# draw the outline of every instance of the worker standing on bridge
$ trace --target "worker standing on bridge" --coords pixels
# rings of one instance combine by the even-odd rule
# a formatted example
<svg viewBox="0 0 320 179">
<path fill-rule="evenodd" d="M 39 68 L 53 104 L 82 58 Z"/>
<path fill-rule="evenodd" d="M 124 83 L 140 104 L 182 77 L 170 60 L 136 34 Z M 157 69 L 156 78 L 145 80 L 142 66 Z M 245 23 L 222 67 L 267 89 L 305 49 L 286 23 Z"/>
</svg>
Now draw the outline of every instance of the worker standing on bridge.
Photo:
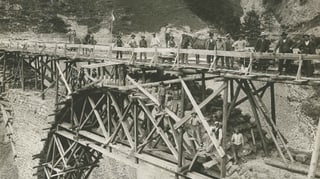
<svg viewBox="0 0 320 179">
<path fill-rule="evenodd" d="M 274 53 L 276 53 L 279 48 L 279 53 L 292 53 L 293 51 L 293 45 L 294 45 L 293 41 L 289 38 L 288 39 L 288 34 L 285 32 L 284 31 L 281 35 L 281 37 L 278 42 L 274 50 Z M 286 59 L 279 59 L 278 68 L 278 73 L 282 75 L 283 67 L 284 66 L 285 66 L 285 72 L 288 73 L 290 71 L 290 67 L 292 62 L 292 60 Z M 285 61 L 285 65 L 284 64 L 284 60 Z"/>
<path fill-rule="evenodd" d="M 209 34 L 209 38 L 206 42 L 205 45 L 205 49 L 210 50 L 215 50 L 216 44 L 214 39 L 213 38 L 214 35 L 211 31 Z M 207 63 L 210 64 L 211 64 L 212 60 L 213 62 L 214 56 L 212 55 L 207 55 Z"/>
<path fill-rule="evenodd" d="M 238 52 L 244 52 L 246 51 L 246 47 L 248 44 L 248 42 L 244 39 L 244 35 L 240 34 L 242 35 L 239 35 L 239 39 L 233 43 L 232 47 L 234 47 L 234 50 Z M 241 66 L 245 66 L 245 60 L 244 58 L 240 58 L 240 62 L 239 65 Z"/>
<path fill-rule="evenodd" d="M 262 32 L 259 39 L 258 40 L 255 45 L 255 51 L 258 52 L 262 53 L 264 52 L 268 52 L 270 46 L 270 42 L 267 38 L 266 40 L 267 35 L 263 32 Z"/>
<path fill-rule="evenodd" d="M 186 49 L 191 48 L 191 43 L 189 38 L 184 39 L 186 40 L 182 40 L 181 45 L 181 49 Z M 188 53 L 181 53 L 180 60 L 181 58 L 181 63 L 184 64 L 184 63 L 188 64 Z"/>
<path fill-rule="evenodd" d="M 133 34 L 132 33 L 130 41 L 128 43 L 131 48 L 137 48 L 138 46 L 137 42 L 135 38 L 135 35 Z M 132 59 L 134 62 L 137 58 L 137 54 L 135 51 L 132 55 Z"/>
<path fill-rule="evenodd" d="M 300 52 L 303 54 L 316 54 L 316 46 L 310 39 L 310 35 L 306 34 L 304 35 L 303 36 L 303 41 L 299 46 Z M 308 77 L 312 76 L 314 71 L 314 67 L 310 60 L 304 60 L 303 63 L 303 70 L 307 77 Z"/>
<path fill-rule="evenodd" d="M 147 41 L 145 40 L 145 36 L 141 36 L 141 40 L 139 42 L 139 47 L 142 48 L 147 48 Z M 145 52 L 141 52 L 140 55 L 140 61 L 142 61 L 142 56 L 144 56 L 144 61 L 148 60 L 147 59 L 147 53 Z"/>
<path fill-rule="evenodd" d="M 174 40 L 174 36 L 172 35 L 171 35 L 169 41 L 168 40 L 168 45 L 166 45 L 170 48 L 175 48 L 176 46 L 176 44 Z"/>
<path fill-rule="evenodd" d="M 225 43 L 222 39 L 221 35 L 220 37 L 219 35 L 218 38 L 216 42 L 216 50 L 223 51 L 225 51 L 226 50 Z M 221 63 L 221 67 L 224 67 L 224 57 L 222 56 L 217 56 L 215 63 L 216 66 L 218 66 L 218 62 L 220 59 Z"/>
<path fill-rule="evenodd" d="M 232 51 L 235 49 L 232 46 L 234 42 L 234 40 L 232 39 L 230 34 L 228 34 L 230 33 L 226 34 L 225 46 L 225 50 L 228 51 Z M 227 68 L 229 68 L 233 69 L 234 60 L 233 57 L 226 57 L 225 60 L 226 60 L 226 64 Z"/>
<path fill-rule="evenodd" d="M 115 45 L 117 47 L 123 47 L 124 44 L 121 38 L 121 35 L 118 35 L 116 40 Z M 118 59 L 118 58 L 122 59 L 122 51 L 116 51 L 116 59 Z"/>
<path fill-rule="evenodd" d="M 153 32 L 152 37 L 150 44 L 150 47 L 155 48 L 156 47 L 160 47 L 160 40 L 156 37 L 156 33 L 154 33 Z"/>
<path fill-rule="evenodd" d="M 259 39 L 258 40 L 255 45 L 255 51 L 260 53 L 264 53 L 269 51 L 270 46 L 270 42 L 266 37 L 268 36 L 263 32 L 262 32 Z M 268 61 L 267 60 L 259 59 L 257 65 L 258 63 L 258 69 L 261 70 L 266 69 L 268 65 Z"/>
</svg>

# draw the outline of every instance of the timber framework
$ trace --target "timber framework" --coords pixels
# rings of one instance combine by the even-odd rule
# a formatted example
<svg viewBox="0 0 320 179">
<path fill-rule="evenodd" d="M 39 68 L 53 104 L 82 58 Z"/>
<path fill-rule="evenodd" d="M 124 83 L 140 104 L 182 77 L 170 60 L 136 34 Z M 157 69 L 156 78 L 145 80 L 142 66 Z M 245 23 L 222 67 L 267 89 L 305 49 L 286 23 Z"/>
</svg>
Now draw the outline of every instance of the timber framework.
<svg viewBox="0 0 320 179">
<path fill-rule="evenodd" d="M 90 45 L 36 42 L 27 43 L 2 41 L 0 45 L 1 52 L 2 74 L 1 86 L 3 92 L 8 88 L 16 88 L 40 90 L 43 99 L 49 89 L 55 87 L 56 99 L 55 122 L 49 132 L 44 151 L 45 155 L 39 167 L 39 172 L 43 172 L 48 179 L 55 178 L 88 178 L 95 167 L 99 166 L 99 160 L 104 156 L 121 160 L 120 153 L 128 157 L 136 166 L 141 162 L 146 162 L 174 173 L 176 177 L 197 178 L 223 178 L 230 174 L 230 146 L 227 139 L 230 138 L 232 129 L 237 128 L 248 134 L 248 139 L 258 150 L 262 150 L 267 156 L 271 145 L 277 150 L 281 161 L 286 167 L 295 162 L 294 155 L 287 146 L 287 142 L 277 127 L 276 106 L 274 87 L 277 83 L 320 86 L 320 77 L 304 77 L 301 72 L 303 61 L 320 62 L 320 55 L 259 53 L 167 48 L 127 48 L 97 45 Z M 242 70 L 222 69 L 212 64 L 205 64 L 189 60 L 189 64 L 180 64 L 179 54 L 187 54 L 191 56 L 195 54 L 248 59 L 248 66 Z M 297 62 L 297 72 L 293 75 L 277 75 L 271 72 L 260 72 L 253 68 L 253 62 L 266 59 L 289 59 Z M 313 153 L 309 170 L 302 170 L 310 179 L 315 177 L 318 158 L 320 141 L 316 141 L 316 149 Z M 238 106 L 247 101 L 250 105 L 254 122 L 249 122 L 250 117 L 240 114 L 234 117 L 239 110 Z M 222 140 L 213 133 L 212 115 L 221 122 Z M 179 91 L 165 96 L 165 105 L 158 95 L 159 88 L 164 88 L 170 91 Z M 178 56 L 172 61 L 160 58 L 160 53 L 174 53 Z M 199 131 L 197 135 L 190 120 L 193 115 L 197 116 Z M 149 57 L 146 61 L 136 60 L 136 53 L 147 52 Z M 119 60 L 114 58 L 115 51 L 123 51 L 127 58 Z M 266 103 L 263 97 L 266 92 L 270 93 L 270 107 Z M 207 88 L 209 81 L 216 83 L 217 89 L 211 90 Z M 271 140 L 266 139 L 266 133 L 271 136 Z M 175 98 L 175 94 L 179 94 L 179 98 Z M 201 143 L 195 138 L 200 137 Z"/>
</svg>

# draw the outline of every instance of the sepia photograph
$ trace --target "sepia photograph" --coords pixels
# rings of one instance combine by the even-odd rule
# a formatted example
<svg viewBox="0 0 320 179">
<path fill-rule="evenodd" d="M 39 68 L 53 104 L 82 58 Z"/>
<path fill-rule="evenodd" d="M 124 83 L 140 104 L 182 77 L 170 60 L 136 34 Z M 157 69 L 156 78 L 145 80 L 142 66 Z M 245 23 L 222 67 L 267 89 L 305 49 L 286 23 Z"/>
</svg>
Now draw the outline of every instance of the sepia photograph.
<svg viewBox="0 0 320 179">
<path fill-rule="evenodd" d="M 0 179 L 320 179 L 320 86 L 320 0 L 0 0 Z"/>
</svg>

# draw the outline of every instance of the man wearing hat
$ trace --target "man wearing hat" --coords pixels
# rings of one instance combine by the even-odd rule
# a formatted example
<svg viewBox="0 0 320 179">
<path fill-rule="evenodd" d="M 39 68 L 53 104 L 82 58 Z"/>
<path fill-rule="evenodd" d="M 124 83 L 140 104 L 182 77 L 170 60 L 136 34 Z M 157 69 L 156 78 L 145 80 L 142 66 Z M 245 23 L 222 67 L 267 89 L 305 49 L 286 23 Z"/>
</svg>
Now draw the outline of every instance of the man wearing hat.
<svg viewBox="0 0 320 179">
<path fill-rule="evenodd" d="M 131 38 L 128 43 L 131 48 L 137 48 L 138 46 L 137 41 L 135 39 L 135 35 L 133 34 L 132 33 Z M 137 54 L 138 53 L 134 52 L 132 58 L 134 60 L 136 60 L 137 56 Z"/>
<path fill-rule="evenodd" d="M 230 33 L 226 34 L 225 45 L 225 50 L 228 51 L 233 51 L 233 47 L 232 46 L 234 42 L 234 40 L 232 39 L 230 34 L 228 34 Z M 227 68 L 233 68 L 233 65 L 234 61 L 233 57 L 226 57 L 226 64 Z"/>
<path fill-rule="evenodd" d="M 167 45 L 169 48 L 175 48 L 176 46 L 176 44 L 174 40 L 174 36 L 172 35 L 171 35 Z"/>
<path fill-rule="evenodd" d="M 300 52 L 303 54 L 316 54 L 316 47 L 314 43 L 310 40 L 310 35 L 306 34 L 304 35 L 303 36 L 303 41 L 299 46 Z M 314 67 L 310 60 L 304 60 L 303 63 L 303 71 L 307 76 L 308 77 L 312 76 L 314 71 Z"/>
<path fill-rule="evenodd" d="M 259 39 L 258 40 L 255 45 L 255 51 L 261 53 L 268 52 L 269 50 L 270 45 L 270 41 L 267 39 L 266 38 L 267 35 L 263 32 L 262 32 Z M 258 65 L 257 66 L 259 70 L 266 70 L 268 66 L 269 60 L 267 60 L 259 59 L 257 62 Z"/>
<path fill-rule="evenodd" d="M 118 35 L 116 40 L 115 45 L 117 47 L 123 47 L 123 42 L 121 38 L 121 35 Z M 120 59 L 122 59 L 122 51 L 117 51 L 116 54 L 116 58 L 117 60 L 120 56 Z"/>
<path fill-rule="evenodd" d="M 153 33 L 152 36 L 151 42 L 150 43 L 150 47 L 154 47 L 152 48 L 156 47 L 160 47 L 160 40 L 156 37 L 156 33 Z"/>
<path fill-rule="evenodd" d="M 266 36 L 268 36 L 263 32 L 262 32 L 259 39 L 258 40 L 255 45 L 255 51 L 258 52 L 267 52 L 269 50 L 270 42 L 267 38 L 266 40 Z"/>
<path fill-rule="evenodd" d="M 274 53 L 276 53 L 279 48 L 279 53 L 292 53 L 293 45 L 294 45 L 293 41 L 289 38 L 288 39 L 288 34 L 285 32 L 284 31 L 281 35 L 281 37 L 278 42 L 274 50 Z M 292 60 L 286 59 L 279 59 L 278 70 L 279 74 L 282 74 L 283 66 L 286 66 L 285 67 L 285 72 L 289 73 L 288 72 L 290 71 L 290 67 L 292 63 Z M 285 61 L 285 65 L 284 65 L 284 61 Z"/>
<path fill-rule="evenodd" d="M 142 34 L 141 39 L 139 42 L 139 47 L 142 48 L 147 48 L 147 41 L 145 39 L 145 35 L 144 37 Z M 141 52 L 140 55 L 140 61 L 142 61 L 142 56 L 144 56 L 144 60 L 146 61 L 147 60 L 147 56 L 146 52 Z"/>
<path fill-rule="evenodd" d="M 201 125 L 200 125 L 201 123 L 199 118 L 196 112 L 193 112 L 191 115 L 190 120 L 189 118 L 190 124 L 191 134 L 190 134 L 193 139 L 193 146 L 195 150 L 197 148 L 196 145 L 201 146 L 203 143 L 200 133 L 201 133 Z"/>
<path fill-rule="evenodd" d="M 213 38 L 214 35 L 211 31 L 209 34 L 209 40 L 208 38 L 205 44 L 205 49 L 210 50 L 215 50 L 216 44 L 216 42 Z M 214 57 L 213 55 L 207 55 L 207 63 L 209 64 L 213 61 Z"/>
<path fill-rule="evenodd" d="M 224 51 L 226 50 L 225 43 L 222 39 L 221 35 L 220 37 L 219 35 L 216 42 L 216 50 Z M 222 56 L 217 56 L 215 63 L 217 67 L 218 65 L 219 58 L 221 61 L 221 66 L 224 67 L 224 57 Z"/>
</svg>

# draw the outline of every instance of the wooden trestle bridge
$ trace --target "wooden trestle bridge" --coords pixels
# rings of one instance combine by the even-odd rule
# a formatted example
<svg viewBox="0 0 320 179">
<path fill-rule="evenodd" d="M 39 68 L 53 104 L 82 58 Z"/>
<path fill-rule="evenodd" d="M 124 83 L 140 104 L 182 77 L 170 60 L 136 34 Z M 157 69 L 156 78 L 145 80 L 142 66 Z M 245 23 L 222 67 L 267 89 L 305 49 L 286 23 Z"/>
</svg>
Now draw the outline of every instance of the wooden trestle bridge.
<svg viewBox="0 0 320 179">
<path fill-rule="evenodd" d="M 99 165 L 99 160 L 104 156 L 121 160 L 120 153 L 130 159 L 137 165 L 141 162 L 146 162 L 174 173 L 176 177 L 197 178 L 222 178 L 226 176 L 229 158 L 226 152 L 227 140 L 222 141 L 220 146 L 205 116 L 204 109 L 216 98 L 221 95 L 223 100 L 222 109 L 222 134 L 224 140 L 227 136 L 228 120 L 233 110 L 245 101 L 249 101 L 256 122 L 254 126 L 258 132 L 257 138 L 261 138 L 262 149 L 267 155 L 268 149 L 261 126 L 264 123 L 284 164 L 295 161 L 287 147 L 284 139 L 276 125 L 274 85 L 278 83 L 284 83 L 302 85 L 320 85 L 320 77 L 304 77 L 301 73 L 304 60 L 309 60 L 315 63 L 320 63 L 320 55 L 239 52 L 165 48 L 117 48 L 113 46 L 34 42 L 1 41 L 0 45 L 2 69 L 2 91 L 9 87 L 30 88 L 34 85 L 33 89 L 40 90 L 43 98 L 49 88 L 55 87 L 56 95 L 56 101 L 55 122 L 49 132 L 44 151 L 45 156 L 42 160 L 41 169 L 47 178 L 88 178 L 94 168 Z M 174 112 L 168 105 L 159 113 L 154 114 L 153 108 L 160 106 L 158 99 L 150 89 L 158 86 L 161 80 L 166 85 L 178 85 L 181 92 L 180 107 L 181 112 Z M 214 151 L 209 155 L 193 147 L 184 135 L 188 129 L 190 112 L 195 112 L 200 119 L 202 135 L 207 135 L 210 142 L 214 147 Z M 284 76 L 266 72 L 260 72 L 253 69 L 253 62 L 267 59 L 288 59 L 296 61 L 298 65 L 297 74 Z M 196 63 L 192 58 L 193 54 L 220 56 L 237 58 L 245 58 L 249 59 L 249 64 L 245 70 L 223 69 L 203 61 Z M 195 167 L 198 157 L 208 155 L 216 169 L 210 172 L 200 170 Z M 199 81 L 202 96 L 196 99 L 188 84 L 195 81 Z M 176 60 L 172 62 L 159 60 L 159 53 L 176 53 Z M 221 86 L 210 94 L 206 94 L 206 83 L 210 80 Z M 314 177 L 318 153 L 316 149 L 310 167 L 309 177 Z M 147 52 L 149 60 L 143 61 L 134 58 L 136 53 Z M 271 106 L 267 106 L 262 98 L 267 90 L 271 93 Z M 181 64 L 178 57 L 182 54 L 189 54 L 189 64 Z M 115 59 L 114 51 L 124 51 L 126 59 Z M 192 106 L 187 113 L 186 102 Z"/>
</svg>

